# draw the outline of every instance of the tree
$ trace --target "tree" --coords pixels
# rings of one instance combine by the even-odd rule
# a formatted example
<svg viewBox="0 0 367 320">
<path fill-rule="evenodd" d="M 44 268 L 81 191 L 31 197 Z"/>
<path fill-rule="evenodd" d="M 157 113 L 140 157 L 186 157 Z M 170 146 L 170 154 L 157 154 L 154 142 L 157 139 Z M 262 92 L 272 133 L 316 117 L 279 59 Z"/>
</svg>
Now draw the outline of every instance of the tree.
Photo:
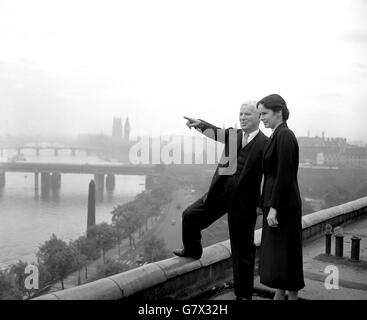
<svg viewBox="0 0 367 320">
<path fill-rule="evenodd" d="M 25 262 L 20 260 L 15 264 L 12 264 L 10 267 L 10 273 L 14 275 L 16 285 L 19 290 L 22 291 L 25 289 L 24 282 L 25 284 L 25 270 L 28 264 L 28 263 Z"/>
<path fill-rule="evenodd" d="M 172 190 L 167 186 L 169 185 L 157 185 L 159 186 L 155 186 L 151 191 L 151 193 L 152 199 L 154 204 L 160 207 L 161 206 L 168 203 L 172 200 L 171 192 Z"/>
<path fill-rule="evenodd" d="M 90 238 L 94 239 L 96 242 L 98 250 L 102 250 L 102 254 L 103 262 L 104 264 L 106 262 L 105 255 L 106 251 L 114 247 L 116 235 L 113 226 L 105 222 L 104 222 L 91 227 L 90 226 L 89 232 Z"/>
<path fill-rule="evenodd" d="M 43 263 L 39 263 L 35 265 L 38 267 L 39 275 L 39 288 L 42 289 L 46 287 L 47 286 L 51 285 L 54 281 L 55 280 L 49 271 L 47 267 Z"/>
<path fill-rule="evenodd" d="M 70 242 L 69 246 L 71 247 L 74 252 L 74 260 L 73 264 L 74 266 L 78 271 L 78 278 L 77 285 L 80 285 L 81 283 L 81 272 L 82 268 L 87 266 L 87 257 L 81 253 L 81 252 L 78 246 L 77 240 Z M 86 274 L 87 276 L 87 271 Z"/>
<path fill-rule="evenodd" d="M 152 235 L 149 239 L 145 240 L 144 245 L 144 255 L 147 262 L 152 262 L 164 259 L 168 257 L 168 251 L 165 245 L 164 239 L 162 238 L 158 238 Z"/>
<path fill-rule="evenodd" d="M 114 221 L 112 225 L 115 231 L 115 237 L 118 248 L 118 254 L 120 257 L 121 253 L 121 241 L 126 237 L 125 232 L 125 226 L 122 220 L 120 219 L 118 219 Z"/>
<path fill-rule="evenodd" d="M 148 222 L 149 218 L 156 216 L 159 214 L 159 206 L 158 201 L 154 201 L 154 200 L 150 192 L 145 191 L 137 195 L 135 199 L 137 211 L 140 216 L 142 216 L 143 219 L 145 223 L 145 231 L 149 230 L 148 229 Z"/>
<path fill-rule="evenodd" d="M 135 200 L 138 214 L 141 215 L 145 223 L 145 231 L 149 230 L 148 229 L 148 221 L 150 214 L 151 199 L 150 198 L 149 193 L 143 191 L 135 197 Z"/>
<path fill-rule="evenodd" d="M 9 268 L 8 268 L 4 270 L 0 270 L 0 300 L 22 300 L 23 298 L 23 294 L 17 287 L 16 280 L 14 276 L 15 275 L 11 273 Z"/>
<path fill-rule="evenodd" d="M 80 268 L 84 267 L 85 271 L 85 278 L 88 279 L 88 264 L 92 261 L 97 260 L 100 256 L 100 250 L 95 239 L 86 237 L 87 236 L 81 236 L 72 243 L 77 251 L 77 255 L 79 255 L 79 260 L 77 260 L 78 263 Z"/>
<path fill-rule="evenodd" d="M 75 267 L 75 252 L 67 243 L 62 240 L 57 238 L 55 234 L 52 234 L 51 238 L 39 247 L 37 254 L 38 262 L 46 267 L 46 269 L 51 275 L 55 279 L 60 280 L 63 290 L 64 288 L 64 279 Z"/>
<path fill-rule="evenodd" d="M 123 231 L 123 237 L 129 237 L 129 243 L 131 247 L 135 244 L 135 240 L 132 234 L 138 229 L 141 224 L 141 219 L 139 216 L 137 208 L 136 203 L 132 202 L 130 203 L 126 203 L 123 205 L 119 205 L 113 209 L 112 214 L 113 214 L 112 221 L 114 225 L 118 225 Z"/>
<path fill-rule="evenodd" d="M 106 263 L 97 266 L 97 271 L 94 280 L 107 277 L 115 274 L 123 272 L 129 270 L 129 266 L 118 261 L 113 259 L 106 259 Z"/>
<path fill-rule="evenodd" d="M 10 273 L 14 276 L 16 288 L 23 294 L 21 295 L 25 295 L 29 298 L 32 294 L 32 291 L 25 288 L 25 282 L 26 276 L 25 271 L 28 264 L 29 263 L 19 260 L 16 264 L 12 264 L 10 267 Z"/>
</svg>

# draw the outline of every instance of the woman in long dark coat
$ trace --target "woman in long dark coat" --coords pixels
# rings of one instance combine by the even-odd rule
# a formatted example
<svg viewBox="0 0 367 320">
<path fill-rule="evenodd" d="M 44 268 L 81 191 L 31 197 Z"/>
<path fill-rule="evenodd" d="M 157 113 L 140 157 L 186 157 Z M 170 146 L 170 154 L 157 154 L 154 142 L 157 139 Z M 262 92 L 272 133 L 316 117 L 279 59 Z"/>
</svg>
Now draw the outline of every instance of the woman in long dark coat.
<svg viewBox="0 0 367 320">
<path fill-rule="evenodd" d="M 266 128 L 271 128 L 273 132 L 264 149 L 263 162 L 264 182 L 261 203 L 264 212 L 261 245 L 260 268 L 260 282 L 268 286 L 276 289 L 275 300 L 285 299 L 286 290 L 290 299 L 298 299 L 298 291 L 304 287 L 302 245 L 302 222 L 301 201 L 297 177 L 299 158 L 299 148 L 295 135 L 288 127 L 286 122 L 289 116 L 289 111 L 283 98 L 273 93 L 259 101 L 257 105 L 261 115 L 261 120 Z"/>
</svg>

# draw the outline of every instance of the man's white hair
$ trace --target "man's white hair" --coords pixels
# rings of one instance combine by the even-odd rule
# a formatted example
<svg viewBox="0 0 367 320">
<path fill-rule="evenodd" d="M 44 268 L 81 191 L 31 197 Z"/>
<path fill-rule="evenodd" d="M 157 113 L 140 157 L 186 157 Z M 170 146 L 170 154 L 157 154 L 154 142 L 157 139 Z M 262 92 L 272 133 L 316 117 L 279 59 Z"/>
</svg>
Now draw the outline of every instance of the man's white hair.
<svg viewBox="0 0 367 320">
<path fill-rule="evenodd" d="M 246 100 L 248 101 L 244 101 L 242 104 L 242 106 L 251 106 L 255 108 L 256 108 L 257 102 L 258 101 Z"/>
<path fill-rule="evenodd" d="M 241 107 L 244 106 L 248 106 L 256 112 L 260 114 L 258 109 L 257 108 L 257 101 L 247 100 L 248 101 L 244 101 L 241 106 Z"/>
</svg>

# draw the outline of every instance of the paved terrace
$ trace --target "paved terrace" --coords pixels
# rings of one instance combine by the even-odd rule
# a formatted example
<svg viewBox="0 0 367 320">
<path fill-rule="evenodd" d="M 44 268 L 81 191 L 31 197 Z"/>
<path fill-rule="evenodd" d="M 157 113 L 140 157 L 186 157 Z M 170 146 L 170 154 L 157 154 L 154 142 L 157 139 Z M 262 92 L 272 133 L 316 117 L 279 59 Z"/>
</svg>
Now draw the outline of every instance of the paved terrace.
<svg viewBox="0 0 367 320">
<path fill-rule="evenodd" d="M 306 287 L 300 291 L 300 299 L 325 300 L 354 299 L 367 299 L 367 197 L 306 215 L 302 217 L 304 248 L 304 268 Z M 199 299 L 230 300 L 235 298 L 231 286 L 227 286 L 232 277 L 230 242 L 227 240 L 205 248 L 202 258 L 198 260 L 176 257 L 153 263 L 144 266 L 76 287 L 38 297 L 37 299 L 46 300 L 82 299 L 139 301 L 144 300 L 171 299 Z M 335 241 L 334 235 L 332 239 L 332 249 L 330 255 L 325 255 L 325 241 L 324 232 L 327 224 L 338 226 L 344 226 L 344 256 L 340 258 L 334 255 Z M 355 234 L 361 238 L 360 262 L 353 262 L 349 260 L 350 256 L 351 238 Z M 325 273 L 325 268 L 329 266 L 336 266 L 339 276 L 339 289 L 325 289 L 325 279 L 331 274 L 336 275 L 335 270 Z M 273 294 L 271 289 L 260 284 L 256 275 L 254 299 L 271 299 Z M 257 264 L 260 250 L 261 228 L 255 231 L 255 243 L 257 247 Z"/>
<path fill-rule="evenodd" d="M 332 246 L 330 255 L 325 255 L 325 238 L 322 236 L 315 239 L 306 240 L 303 247 L 304 265 L 305 288 L 299 292 L 299 298 L 309 300 L 367 300 L 367 216 L 361 219 L 344 226 L 344 252 L 343 257 L 335 257 L 335 238 L 332 236 Z M 269 299 L 274 295 L 274 291 L 260 283 L 259 276 L 255 276 L 255 290 L 254 299 Z M 218 300 L 233 300 L 235 296 L 230 283 L 228 288 L 225 287 L 208 296 L 209 299 Z M 360 262 L 351 261 L 351 237 L 355 235 L 361 238 L 360 245 Z M 325 280 L 330 283 L 327 277 L 334 273 L 337 270 L 339 278 L 338 283 L 338 289 L 327 289 L 325 286 Z M 338 268 L 331 270 L 326 269 L 334 266 Z"/>
</svg>

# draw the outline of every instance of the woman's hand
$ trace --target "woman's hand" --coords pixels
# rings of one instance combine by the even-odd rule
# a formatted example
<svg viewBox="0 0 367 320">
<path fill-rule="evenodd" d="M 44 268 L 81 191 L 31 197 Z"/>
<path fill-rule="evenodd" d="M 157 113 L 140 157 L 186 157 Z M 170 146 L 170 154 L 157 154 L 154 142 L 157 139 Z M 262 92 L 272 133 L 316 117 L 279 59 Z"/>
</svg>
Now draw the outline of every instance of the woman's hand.
<svg viewBox="0 0 367 320">
<path fill-rule="evenodd" d="M 273 208 L 270 208 L 267 218 L 268 225 L 271 227 L 277 227 L 278 225 L 277 214 L 277 210 Z"/>
</svg>

